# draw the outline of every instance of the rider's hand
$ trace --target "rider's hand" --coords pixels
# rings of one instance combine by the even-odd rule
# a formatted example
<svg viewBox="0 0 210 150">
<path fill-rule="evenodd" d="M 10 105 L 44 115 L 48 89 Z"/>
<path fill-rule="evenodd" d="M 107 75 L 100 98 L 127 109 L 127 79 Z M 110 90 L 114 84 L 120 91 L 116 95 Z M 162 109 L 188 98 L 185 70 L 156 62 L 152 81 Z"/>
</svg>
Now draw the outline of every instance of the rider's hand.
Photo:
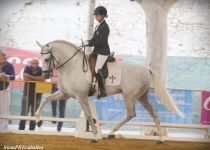
<svg viewBox="0 0 210 150">
<path fill-rule="evenodd" d="M 85 40 L 83 44 L 86 46 L 90 45 L 89 44 L 89 41 L 87 39 L 86 42 Z"/>
</svg>

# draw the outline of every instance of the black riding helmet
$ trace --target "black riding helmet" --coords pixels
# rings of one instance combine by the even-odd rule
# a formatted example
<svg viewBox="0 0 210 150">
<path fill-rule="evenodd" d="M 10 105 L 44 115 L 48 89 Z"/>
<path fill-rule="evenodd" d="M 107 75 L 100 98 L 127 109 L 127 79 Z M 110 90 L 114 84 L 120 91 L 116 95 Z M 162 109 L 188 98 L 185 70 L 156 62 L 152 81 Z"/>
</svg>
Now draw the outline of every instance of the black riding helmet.
<svg viewBox="0 0 210 150">
<path fill-rule="evenodd" d="M 99 6 L 95 8 L 93 15 L 105 15 L 103 16 L 107 17 L 107 9 L 103 6 Z"/>
</svg>

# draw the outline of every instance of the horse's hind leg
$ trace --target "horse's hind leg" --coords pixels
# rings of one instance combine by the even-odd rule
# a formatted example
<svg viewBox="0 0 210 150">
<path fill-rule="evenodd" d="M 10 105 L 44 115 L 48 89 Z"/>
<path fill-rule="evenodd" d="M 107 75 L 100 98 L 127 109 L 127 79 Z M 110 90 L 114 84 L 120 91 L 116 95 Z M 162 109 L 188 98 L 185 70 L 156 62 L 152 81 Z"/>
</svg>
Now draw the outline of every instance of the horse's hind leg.
<svg viewBox="0 0 210 150">
<path fill-rule="evenodd" d="M 125 119 L 123 120 L 113 128 L 111 132 L 108 137 L 109 138 L 113 138 L 115 137 L 114 133 L 121 127 L 134 117 L 136 116 L 135 108 L 134 103 L 135 105 L 135 98 L 134 98 L 130 96 L 124 96 L 125 105 L 127 110 L 127 115 Z"/>
<path fill-rule="evenodd" d="M 159 143 L 163 143 L 164 142 L 163 137 L 162 131 L 161 130 L 160 121 L 158 117 L 157 112 L 154 110 L 149 102 L 148 97 L 148 90 L 139 100 L 144 107 L 149 113 L 152 117 L 155 123 L 157 129 L 157 133 L 159 136 L 158 144 Z"/>
</svg>

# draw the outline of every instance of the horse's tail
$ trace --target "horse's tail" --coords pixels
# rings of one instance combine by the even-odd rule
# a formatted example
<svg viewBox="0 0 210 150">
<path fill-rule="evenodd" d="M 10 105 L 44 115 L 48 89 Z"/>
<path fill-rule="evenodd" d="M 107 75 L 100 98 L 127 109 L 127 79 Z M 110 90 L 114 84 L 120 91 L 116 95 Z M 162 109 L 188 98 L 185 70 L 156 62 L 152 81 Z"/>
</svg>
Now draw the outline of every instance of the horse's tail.
<svg viewBox="0 0 210 150">
<path fill-rule="evenodd" d="M 150 68 L 150 71 L 152 75 L 153 83 L 154 88 L 156 93 L 159 97 L 161 102 L 170 110 L 178 114 L 179 116 L 184 117 L 184 116 L 181 111 L 177 108 L 170 95 L 164 84 L 162 83 L 159 76 L 154 70 Z"/>
</svg>

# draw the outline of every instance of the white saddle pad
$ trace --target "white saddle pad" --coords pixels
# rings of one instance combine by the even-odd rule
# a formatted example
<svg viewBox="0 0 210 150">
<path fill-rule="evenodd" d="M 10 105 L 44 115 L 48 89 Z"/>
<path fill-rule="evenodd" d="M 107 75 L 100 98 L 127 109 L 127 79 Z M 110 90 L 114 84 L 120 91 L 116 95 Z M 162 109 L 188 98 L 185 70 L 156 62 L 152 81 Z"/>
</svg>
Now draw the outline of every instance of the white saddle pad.
<svg viewBox="0 0 210 150">
<path fill-rule="evenodd" d="M 108 71 L 108 76 L 105 81 L 106 86 L 118 86 L 121 82 L 121 65 L 119 61 L 115 61 L 117 62 L 108 63 L 110 62 L 107 63 Z M 92 80 L 90 68 L 88 63 L 88 72 L 86 74 L 86 78 L 89 84 L 90 82 L 91 84 Z"/>
</svg>

